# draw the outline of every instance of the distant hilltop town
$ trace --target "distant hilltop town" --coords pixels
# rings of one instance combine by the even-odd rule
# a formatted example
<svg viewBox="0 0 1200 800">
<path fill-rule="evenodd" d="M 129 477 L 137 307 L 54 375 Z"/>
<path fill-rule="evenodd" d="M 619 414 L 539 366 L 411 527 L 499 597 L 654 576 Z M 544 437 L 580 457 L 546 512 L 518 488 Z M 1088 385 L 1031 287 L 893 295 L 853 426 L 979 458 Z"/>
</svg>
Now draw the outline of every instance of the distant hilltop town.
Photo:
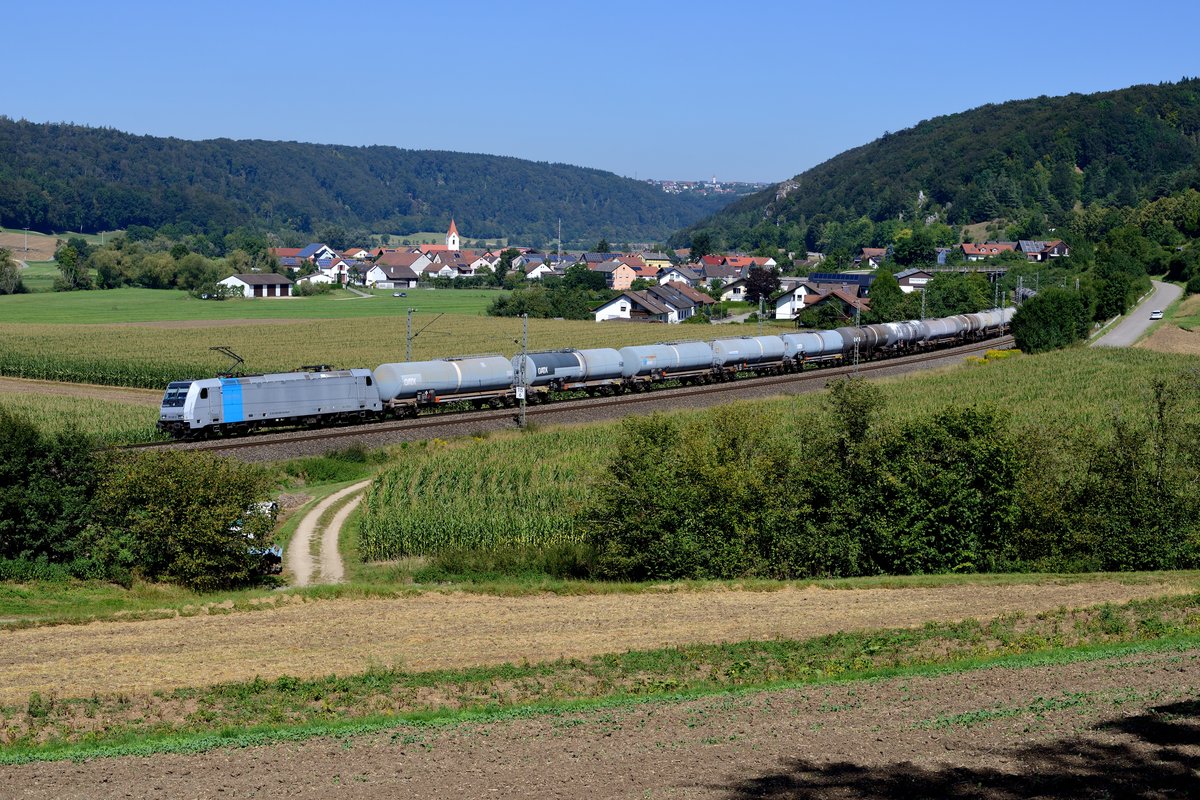
<svg viewBox="0 0 1200 800">
<path fill-rule="evenodd" d="M 770 185 L 769 183 L 757 182 L 720 181 L 714 176 L 709 180 L 687 181 L 647 179 L 646 183 L 656 187 L 669 194 L 721 195 L 742 196 L 752 194 Z"/>
</svg>

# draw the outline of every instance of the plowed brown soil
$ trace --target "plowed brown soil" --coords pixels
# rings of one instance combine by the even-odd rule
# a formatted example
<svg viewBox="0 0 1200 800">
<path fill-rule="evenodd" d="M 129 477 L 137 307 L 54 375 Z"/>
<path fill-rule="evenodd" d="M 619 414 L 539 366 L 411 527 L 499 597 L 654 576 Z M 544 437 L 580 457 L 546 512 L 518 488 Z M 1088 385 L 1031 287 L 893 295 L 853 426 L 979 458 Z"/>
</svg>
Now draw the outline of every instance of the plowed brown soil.
<svg viewBox="0 0 1200 800">
<path fill-rule="evenodd" d="M 439 728 L 405 726 L 351 739 L 321 739 L 192 755 L 166 755 L 24 765 L 0 769 L 0 798 L 349 798 L 353 800 L 404 798 L 747 798 L 1195 798 L 1200 779 L 1200 652 L 1192 650 L 1116 657 L 1074 664 L 1008 669 L 999 668 L 924 678 L 903 678 L 716 697 L 687 702 L 654 702 L 612 709 Z"/>
<path fill-rule="evenodd" d="M 592 596 L 504 597 L 430 593 L 398 599 L 322 601 L 288 605 L 256 612 L 15 630 L 0 634 L 0 703 L 24 702 L 33 691 L 65 697 L 117 692 L 140 692 L 288 674 L 302 677 L 354 673 L 379 665 L 425 670 L 585 656 L 690 643 L 779 638 L 801 639 L 837 631 L 920 625 L 925 622 L 990 617 L 1017 610 L 1029 612 L 1128 600 L 1193 590 L 1184 580 L 1130 585 L 1113 582 L 856 590 L 788 589 L 774 592 L 690 591 Z"/>
</svg>

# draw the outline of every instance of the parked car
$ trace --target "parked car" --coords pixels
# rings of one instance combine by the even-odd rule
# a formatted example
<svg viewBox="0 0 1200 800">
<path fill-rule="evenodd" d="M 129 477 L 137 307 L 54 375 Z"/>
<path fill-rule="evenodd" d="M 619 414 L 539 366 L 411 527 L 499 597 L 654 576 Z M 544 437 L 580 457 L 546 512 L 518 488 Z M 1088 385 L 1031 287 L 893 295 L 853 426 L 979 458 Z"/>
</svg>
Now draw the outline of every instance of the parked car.
<svg viewBox="0 0 1200 800">
<path fill-rule="evenodd" d="M 1163 310 L 1153 310 L 1150 315 L 1149 320 L 1159 320 L 1163 319 Z"/>
<path fill-rule="evenodd" d="M 407 296 L 406 292 L 394 292 L 392 296 L 398 298 L 403 298 L 407 297 Z"/>
</svg>

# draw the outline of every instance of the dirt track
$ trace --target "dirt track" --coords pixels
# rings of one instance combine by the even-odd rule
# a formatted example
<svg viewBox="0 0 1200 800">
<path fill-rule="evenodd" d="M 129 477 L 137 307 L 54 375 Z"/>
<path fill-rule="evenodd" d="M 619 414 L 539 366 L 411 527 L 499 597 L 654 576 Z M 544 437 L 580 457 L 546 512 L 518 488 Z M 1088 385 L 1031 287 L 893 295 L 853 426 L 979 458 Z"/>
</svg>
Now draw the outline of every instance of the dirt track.
<svg viewBox="0 0 1200 800">
<path fill-rule="evenodd" d="M 400 666 L 414 671 L 527 661 L 532 662 L 691 643 L 809 637 L 837 631 L 920 625 L 928 621 L 986 618 L 1006 612 L 1078 607 L 1193 590 L 1192 583 L 1180 582 L 1130 585 L 1108 582 L 990 587 L 977 586 L 856 590 L 790 589 L 774 592 L 719 591 L 570 596 L 508 597 L 430 594 L 396 599 L 326 601 L 290 604 L 263 611 L 134 622 L 111 622 L 5 631 L 0 652 L 0 703 L 24 702 L 33 691 L 65 697 L 117 692 L 133 693 L 285 674 L 303 677 L 361 672 L 373 666 Z"/>
<path fill-rule="evenodd" d="M 683 703 L 657 702 L 619 708 L 436 729 L 406 726 L 352 739 L 323 739 L 243 749 L 224 749 L 193 756 L 169 755 L 26 765 L 0 769 L 0 796 L 18 798 L 168 797 L 345 798 L 681 798 L 853 798 L 1196 797 L 1200 746 L 1200 650 L 1128 656 L 1068 665 L 986 670 L 935 677 L 894 679 L 710 698 Z"/>
</svg>

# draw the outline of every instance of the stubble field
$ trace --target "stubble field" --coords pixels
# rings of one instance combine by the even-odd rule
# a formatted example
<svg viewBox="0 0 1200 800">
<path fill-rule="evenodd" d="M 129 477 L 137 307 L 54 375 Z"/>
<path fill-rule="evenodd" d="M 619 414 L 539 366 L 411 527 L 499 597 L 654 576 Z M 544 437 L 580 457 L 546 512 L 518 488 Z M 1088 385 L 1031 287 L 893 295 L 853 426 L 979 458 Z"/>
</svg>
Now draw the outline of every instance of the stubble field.
<svg viewBox="0 0 1200 800">
<path fill-rule="evenodd" d="M 991 617 L 1014 611 L 1035 612 L 1175 594 L 1195 590 L 1195 578 L 1180 576 L 1135 583 L 1106 580 L 1062 583 L 1032 577 L 1027 584 L 863 589 L 784 588 L 777 591 L 680 591 L 584 596 L 499 597 L 483 595 L 426 593 L 404 598 L 286 603 L 253 613 L 220 613 L 134 622 L 108 622 L 7 631 L 0 657 L 0 704 L 19 702 L 36 692 L 70 698 L 99 693 L 142 693 L 218 682 L 359 673 L 376 666 L 421 671 L 574 658 L 695 643 L 809 638 L 833 632 L 922 625 L 927 622 Z"/>
</svg>

